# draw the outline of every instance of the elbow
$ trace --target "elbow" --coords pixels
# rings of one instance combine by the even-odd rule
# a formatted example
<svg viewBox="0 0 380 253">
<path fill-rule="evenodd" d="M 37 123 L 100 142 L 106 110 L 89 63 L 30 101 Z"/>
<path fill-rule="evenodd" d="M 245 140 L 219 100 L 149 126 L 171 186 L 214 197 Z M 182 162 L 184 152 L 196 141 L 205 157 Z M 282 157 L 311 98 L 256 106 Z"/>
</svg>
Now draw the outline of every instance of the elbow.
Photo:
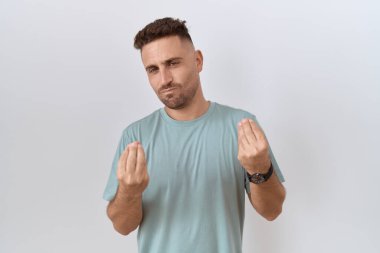
<svg viewBox="0 0 380 253">
<path fill-rule="evenodd" d="M 282 211 L 282 207 L 280 206 L 278 207 L 269 207 L 265 209 L 258 209 L 256 208 L 257 213 L 268 221 L 273 221 L 280 215 Z"/>
<path fill-rule="evenodd" d="M 272 211 L 262 215 L 267 221 L 273 221 L 280 215 L 282 211 L 282 207 L 279 208 L 274 210 L 272 210 Z"/>
<path fill-rule="evenodd" d="M 132 227 L 121 224 L 119 226 L 117 223 L 113 223 L 113 226 L 116 231 L 120 234 L 124 236 L 126 236 L 137 229 L 138 227 L 138 225 Z"/>
<path fill-rule="evenodd" d="M 120 234 L 124 236 L 128 235 L 131 231 L 128 230 L 124 228 L 119 225 L 118 226 L 116 214 L 112 211 L 112 209 L 109 204 L 106 212 L 108 217 L 111 221 L 114 229 L 116 231 Z"/>
<path fill-rule="evenodd" d="M 139 226 L 134 227 L 130 227 L 125 224 L 121 223 L 120 224 L 117 220 L 113 220 L 111 219 L 113 226 L 114 230 L 120 234 L 124 236 L 126 236 L 135 230 Z"/>
<path fill-rule="evenodd" d="M 285 190 L 281 195 L 276 204 L 268 209 L 262 212 L 261 215 L 268 221 L 274 221 L 282 212 L 282 208 L 285 198 L 286 195 Z"/>
<path fill-rule="evenodd" d="M 115 225 L 114 223 L 113 225 L 114 229 L 120 234 L 124 236 L 126 236 L 132 232 L 134 230 L 130 230 L 124 229 Z"/>
<path fill-rule="evenodd" d="M 113 225 L 114 230 L 118 232 L 120 234 L 124 236 L 126 236 L 135 230 L 138 226 L 132 228 L 127 226 L 120 221 L 120 219 L 118 219 L 116 214 L 111 210 L 113 209 L 108 206 L 107 211 L 107 215 L 109 219 L 110 219 Z"/>
</svg>

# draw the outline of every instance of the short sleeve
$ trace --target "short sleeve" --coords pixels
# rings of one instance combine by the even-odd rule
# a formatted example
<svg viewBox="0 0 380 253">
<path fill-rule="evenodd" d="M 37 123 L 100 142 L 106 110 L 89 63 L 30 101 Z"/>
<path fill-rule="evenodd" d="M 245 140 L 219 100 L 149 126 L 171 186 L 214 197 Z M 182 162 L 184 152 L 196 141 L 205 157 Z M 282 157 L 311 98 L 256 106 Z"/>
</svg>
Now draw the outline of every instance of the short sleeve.
<svg viewBox="0 0 380 253">
<path fill-rule="evenodd" d="M 283 175 L 280 169 L 272 150 L 269 143 L 269 154 L 270 158 L 274 171 L 278 178 L 280 182 L 285 182 L 284 176 Z M 250 193 L 250 181 L 249 181 L 247 172 L 245 170 L 245 179 L 244 177 L 245 184 L 245 188 L 247 193 Z M 249 113 L 246 117 L 250 118 L 259 125 L 260 128 L 262 129 L 256 117 L 256 116 L 253 115 Z"/>
<path fill-rule="evenodd" d="M 103 198 L 104 200 L 111 201 L 114 197 L 116 193 L 118 187 L 117 172 L 117 167 L 119 159 L 124 150 L 127 145 L 131 142 L 126 129 L 125 129 L 122 134 L 118 144 L 117 148 L 112 164 L 111 169 L 107 183 L 103 194 Z"/>
</svg>

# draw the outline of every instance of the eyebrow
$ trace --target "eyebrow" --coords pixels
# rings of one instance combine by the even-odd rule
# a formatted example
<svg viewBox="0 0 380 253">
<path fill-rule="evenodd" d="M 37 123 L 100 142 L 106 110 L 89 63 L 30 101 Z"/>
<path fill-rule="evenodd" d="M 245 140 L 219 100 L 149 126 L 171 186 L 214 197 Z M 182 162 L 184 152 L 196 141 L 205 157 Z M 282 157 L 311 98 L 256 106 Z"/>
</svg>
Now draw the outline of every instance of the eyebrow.
<svg viewBox="0 0 380 253">
<path fill-rule="evenodd" d="M 166 64 L 173 61 L 177 60 L 181 60 L 184 58 L 180 57 L 174 57 L 170 58 L 162 62 L 162 64 Z M 153 67 L 157 67 L 157 65 L 153 64 L 149 65 L 145 68 L 147 70 Z"/>
</svg>

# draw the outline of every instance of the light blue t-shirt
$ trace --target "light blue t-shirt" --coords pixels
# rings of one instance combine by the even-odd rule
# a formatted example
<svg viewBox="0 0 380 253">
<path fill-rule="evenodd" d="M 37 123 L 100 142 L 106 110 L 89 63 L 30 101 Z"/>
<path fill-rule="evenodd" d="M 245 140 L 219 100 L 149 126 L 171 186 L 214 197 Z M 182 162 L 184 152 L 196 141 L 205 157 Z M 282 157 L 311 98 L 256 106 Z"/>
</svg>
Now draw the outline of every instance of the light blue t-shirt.
<svg viewBox="0 0 380 253">
<path fill-rule="evenodd" d="M 103 198 L 108 201 L 112 200 L 117 190 L 118 184 L 116 176 L 117 164 L 120 156 L 128 144 L 134 141 L 141 141 L 146 155 L 148 173 L 150 178 L 149 183 L 142 196 L 143 212 L 143 219 L 137 232 L 139 253 L 241 253 L 245 205 L 245 191 L 250 192 L 250 188 L 245 169 L 241 167 L 237 158 L 238 152 L 237 123 L 244 118 L 250 118 L 257 122 L 255 116 L 245 111 L 219 104 L 211 101 L 207 112 L 195 120 L 185 121 L 178 121 L 169 117 L 165 110 L 161 108 L 144 118 L 128 126 L 123 132 L 114 158 L 110 175 Z M 270 157 L 275 171 L 280 181 L 284 180 L 271 150 Z"/>
</svg>

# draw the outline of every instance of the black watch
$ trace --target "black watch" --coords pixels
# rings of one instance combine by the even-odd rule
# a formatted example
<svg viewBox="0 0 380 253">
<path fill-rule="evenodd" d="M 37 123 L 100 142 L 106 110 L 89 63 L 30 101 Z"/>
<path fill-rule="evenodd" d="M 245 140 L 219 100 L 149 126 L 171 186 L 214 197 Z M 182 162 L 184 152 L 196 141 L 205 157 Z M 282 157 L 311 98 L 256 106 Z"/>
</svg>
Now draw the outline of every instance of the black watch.
<svg viewBox="0 0 380 253">
<path fill-rule="evenodd" d="M 259 173 L 255 173 L 252 175 L 250 175 L 247 171 L 249 181 L 255 184 L 260 184 L 265 182 L 270 178 L 273 173 L 273 168 L 272 163 L 271 165 L 268 172 L 264 174 Z"/>
</svg>

